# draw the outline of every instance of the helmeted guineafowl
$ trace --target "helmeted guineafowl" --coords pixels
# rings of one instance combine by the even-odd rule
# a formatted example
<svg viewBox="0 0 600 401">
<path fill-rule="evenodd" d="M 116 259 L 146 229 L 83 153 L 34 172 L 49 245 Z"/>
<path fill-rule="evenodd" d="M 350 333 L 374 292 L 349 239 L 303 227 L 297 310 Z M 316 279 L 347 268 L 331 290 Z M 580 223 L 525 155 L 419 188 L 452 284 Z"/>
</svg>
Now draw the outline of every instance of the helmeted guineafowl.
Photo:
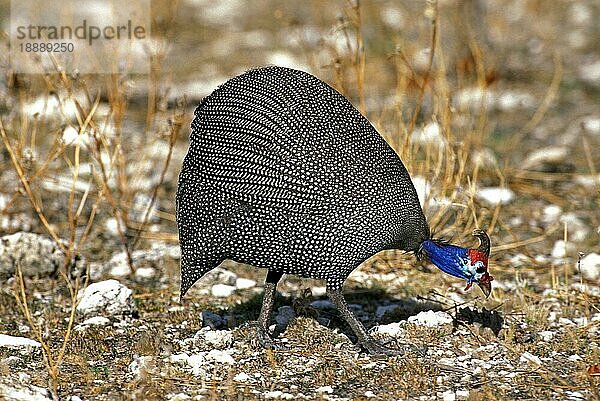
<svg viewBox="0 0 600 401">
<path fill-rule="evenodd" d="M 425 256 L 446 272 L 479 284 L 489 294 L 491 277 L 487 272 L 489 240 L 483 231 L 475 233 L 482 241 L 480 249 L 465 249 L 431 239 L 430 231 L 408 172 L 394 151 L 363 116 L 339 93 L 327 84 L 306 72 L 280 67 L 253 69 L 229 80 L 204 99 L 195 111 L 189 149 L 183 162 L 177 193 L 177 221 L 182 252 L 181 267 L 181 297 L 201 277 L 226 259 L 268 269 L 263 304 L 258 321 L 259 341 L 267 348 L 275 345 L 267 331 L 277 284 L 284 273 L 327 280 L 327 295 L 354 331 L 363 347 L 371 353 L 398 353 L 375 342 L 349 309 L 342 294 L 342 286 L 349 274 L 368 258 L 384 249 L 399 249 Z"/>
</svg>

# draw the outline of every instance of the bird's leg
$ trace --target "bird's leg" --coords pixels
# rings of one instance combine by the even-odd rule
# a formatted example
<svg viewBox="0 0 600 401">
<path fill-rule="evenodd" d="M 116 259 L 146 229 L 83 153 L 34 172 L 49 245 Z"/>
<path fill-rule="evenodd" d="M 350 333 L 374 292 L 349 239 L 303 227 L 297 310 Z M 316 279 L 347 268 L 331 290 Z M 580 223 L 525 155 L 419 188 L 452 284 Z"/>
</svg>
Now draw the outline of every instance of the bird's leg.
<svg viewBox="0 0 600 401">
<path fill-rule="evenodd" d="M 371 354 L 396 355 L 403 355 L 405 350 L 389 348 L 375 341 L 367 332 L 364 326 L 349 308 L 343 295 L 341 289 L 333 289 L 327 286 L 327 295 L 337 308 L 339 312 L 344 319 L 350 326 L 358 338 L 358 342 L 362 345 L 363 348 Z"/>
<path fill-rule="evenodd" d="M 258 326 L 257 330 L 258 340 L 262 347 L 268 349 L 274 349 L 279 348 L 268 332 L 269 324 L 272 314 L 275 299 L 277 282 L 282 278 L 283 273 L 273 271 L 269 270 L 265 281 L 263 302 L 258 319 Z"/>
</svg>

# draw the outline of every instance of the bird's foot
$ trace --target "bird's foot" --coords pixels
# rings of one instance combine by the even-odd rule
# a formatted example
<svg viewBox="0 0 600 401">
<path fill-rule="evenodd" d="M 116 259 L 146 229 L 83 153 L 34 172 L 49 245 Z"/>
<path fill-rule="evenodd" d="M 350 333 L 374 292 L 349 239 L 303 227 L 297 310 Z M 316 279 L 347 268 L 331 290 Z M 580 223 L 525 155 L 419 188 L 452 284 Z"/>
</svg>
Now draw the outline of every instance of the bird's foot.
<svg viewBox="0 0 600 401">
<path fill-rule="evenodd" d="M 404 344 L 400 345 L 400 348 L 391 348 L 384 345 L 372 339 L 365 340 L 361 344 L 364 349 L 370 354 L 374 355 L 397 356 L 401 356 L 408 352 L 416 352 L 423 355 L 426 354 L 426 347 L 422 347 L 413 345 L 408 345 Z"/>
<path fill-rule="evenodd" d="M 287 350 L 289 347 L 274 339 L 272 337 L 269 333 L 267 328 L 259 326 L 257 328 L 257 334 L 258 342 L 261 347 L 265 349 L 276 350 L 278 351 Z"/>
</svg>

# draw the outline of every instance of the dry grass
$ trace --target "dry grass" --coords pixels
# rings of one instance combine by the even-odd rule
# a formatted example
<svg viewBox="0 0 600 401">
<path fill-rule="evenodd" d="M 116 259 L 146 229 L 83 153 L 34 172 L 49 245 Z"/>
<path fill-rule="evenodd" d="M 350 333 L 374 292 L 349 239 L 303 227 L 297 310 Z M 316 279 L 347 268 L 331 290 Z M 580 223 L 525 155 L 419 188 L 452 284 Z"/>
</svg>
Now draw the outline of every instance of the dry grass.
<svg viewBox="0 0 600 401">
<path fill-rule="evenodd" d="M 149 77 L 109 76 L 72 76 L 62 73 L 34 76 L 8 74 L 8 87 L 15 108 L 0 111 L 0 132 L 6 157 L 0 158 L 1 171 L 13 171 L 16 179 L 1 190 L 10 198 L 0 213 L 8 221 L 31 217 L 30 229 L 53 237 L 66 254 L 62 279 L 38 280 L 16 276 L 13 300 L 19 308 L 1 307 L 0 331 L 19 335 L 19 325 L 27 325 L 43 346 L 43 360 L 24 360 L 20 369 L 36 372 L 33 382 L 44 387 L 50 382 L 54 398 L 77 394 L 88 399 L 132 398 L 161 399 L 178 391 L 204 395 L 208 399 L 259 399 L 263 391 L 276 390 L 284 382 L 286 390 L 314 394 L 314 388 L 335 384 L 337 393 L 364 400 L 366 391 L 382 390 L 382 398 L 411 399 L 419 395 L 433 395 L 450 380 L 471 389 L 469 400 L 503 400 L 517 397 L 516 392 L 498 387 L 497 377 L 481 376 L 466 384 L 460 381 L 465 372 L 445 372 L 437 364 L 412 356 L 390 360 L 373 367 L 369 356 L 349 357 L 352 347 L 346 338 L 308 318 L 297 318 L 283 334 L 293 346 L 293 352 L 255 352 L 249 341 L 253 330 L 245 325 L 260 298 L 248 291 L 227 301 L 197 298 L 182 311 L 168 311 L 178 297 L 175 279 L 159 290 L 132 281 L 141 318 L 130 320 L 124 329 L 111 326 L 72 333 L 79 318 L 74 314 L 80 279 L 71 277 L 71 268 L 76 255 L 104 262 L 117 250 L 124 250 L 133 273 L 132 251 L 146 248 L 150 241 L 176 241 L 173 207 L 176 174 L 180 161 L 173 154 L 187 145 L 180 132 L 192 116 L 185 100 L 170 97 L 170 85 L 180 83 L 178 74 L 193 78 L 189 63 L 178 63 L 185 51 L 178 48 L 170 59 L 164 47 L 153 58 Z M 432 330 L 410 331 L 407 338 L 460 354 L 461 347 L 498 342 L 514 361 L 525 351 L 550 358 L 553 352 L 582 354 L 582 361 L 540 366 L 507 381 L 527 399 L 553 399 L 566 390 L 585 391 L 598 400 L 597 379 L 586 375 L 584 367 L 600 360 L 600 350 L 590 347 L 588 333 L 598 322 L 566 329 L 551 343 L 537 341 L 536 333 L 551 329 L 548 316 L 559 309 L 561 317 L 590 317 L 598 311 L 599 298 L 571 285 L 581 281 L 573 254 L 562 266 L 533 260 L 538 254 L 548 254 L 554 239 L 570 240 L 570 228 L 558 222 L 548 228 L 511 225 L 510 219 L 539 217 L 539 208 L 551 203 L 581 214 L 591 227 L 600 227 L 600 185 L 591 192 L 567 185 L 578 176 L 598 173 L 598 137 L 578 137 L 573 146 L 583 157 L 573 159 L 574 172 L 526 171 L 517 161 L 538 146 L 534 134 L 569 116 L 560 109 L 567 103 L 560 98 L 574 92 L 586 103 L 597 104 L 598 88 L 569 88 L 574 63 L 559 49 L 548 50 L 542 65 L 507 71 L 501 60 L 514 51 L 508 43 L 492 48 L 468 2 L 438 5 L 434 0 L 396 6 L 410 22 L 396 32 L 382 23 L 379 3 L 347 1 L 336 5 L 337 21 L 321 2 L 312 2 L 304 12 L 310 13 L 321 38 L 316 40 L 298 35 L 296 49 L 311 68 L 353 101 L 399 154 L 413 177 L 425 177 L 433 189 L 424 209 L 435 235 L 464 240 L 476 226 L 486 229 L 494 242 L 492 272 L 500 282 L 517 284 L 495 291 L 491 300 L 483 301 L 474 295 L 465 296 L 465 305 L 499 310 L 507 325 L 498 337 L 485 328 L 463 323 L 464 336 Z M 201 327 L 200 311 L 228 308 L 244 361 L 228 369 L 216 369 L 200 379 L 166 362 L 170 353 L 183 351 L 179 340 L 190 337 Z M 406 255 L 390 252 L 376 256 L 362 269 L 371 273 L 399 272 L 399 266 L 411 266 L 399 274 L 408 278 L 404 286 L 349 280 L 355 299 L 368 310 L 382 297 L 422 297 L 450 311 L 457 308 L 449 293 L 456 280 L 429 272 Z M 537 100 L 535 108 L 524 113 L 490 111 L 484 99 L 461 112 L 451 100 L 462 90 L 471 87 L 483 93 L 511 85 L 510 74 L 521 74 Z M 152 12 L 164 18 L 155 22 L 157 39 L 163 39 L 218 36 L 223 27 L 201 27 L 185 15 L 187 5 L 173 6 L 156 1 Z M 248 10 L 249 15 L 267 13 L 268 31 L 295 32 L 303 13 L 276 3 L 262 11 Z M 477 188 L 490 185 L 512 188 L 520 198 L 514 205 L 489 207 L 475 198 Z M 221 66 L 226 75 L 265 61 L 251 58 L 256 50 L 238 53 L 237 61 L 210 54 L 200 61 Z M 566 13 L 563 1 L 547 9 L 538 2 L 526 1 L 526 13 L 543 21 L 543 30 Z M 445 145 L 412 141 L 413 132 L 433 122 L 439 125 Z M 139 378 L 129 375 L 128 365 L 136 355 L 153 356 L 153 363 Z M 232 377 L 239 371 L 258 374 L 262 378 L 254 384 L 237 383 Z M 489 149 L 497 156 L 498 164 L 479 163 L 474 156 Z M 508 257 L 520 252 L 531 259 L 523 268 L 515 269 Z M 506 18 L 498 16 L 487 21 L 498 30 L 511 30 Z M 68 145 L 61 138 L 66 127 L 75 129 L 80 139 Z M 597 236 L 576 245 L 582 250 L 599 251 Z M 24 111 L 35 99 L 46 106 L 33 115 Z M 107 238 L 104 226 L 113 217 L 117 236 Z M 176 277 L 176 263 L 166 263 L 162 276 Z M 295 294 L 298 281 L 291 278 L 282 289 Z M 236 272 L 256 278 L 254 270 L 237 267 Z M 130 89 L 134 85 L 143 86 L 142 96 Z M 161 149 L 158 156 L 149 154 L 153 145 Z M 540 39 L 548 44 L 556 34 Z M 155 210 L 158 199 L 165 210 Z M 13 289 L 2 288 L 2 298 Z M 142 194 L 147 202 L 135 201 Z M 248 21 L 247 30 L 257 29 Z"/>
</svg>

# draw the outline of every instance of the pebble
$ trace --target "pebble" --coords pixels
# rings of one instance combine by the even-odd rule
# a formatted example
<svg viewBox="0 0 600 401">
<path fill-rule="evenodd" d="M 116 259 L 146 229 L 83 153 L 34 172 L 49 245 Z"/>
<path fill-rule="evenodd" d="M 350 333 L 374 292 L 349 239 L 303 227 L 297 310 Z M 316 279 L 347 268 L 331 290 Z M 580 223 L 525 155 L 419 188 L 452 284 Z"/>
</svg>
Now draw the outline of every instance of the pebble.
<svg viewBox="0 0 600 401">
<path fill-rule="evenodd" d="M 211 360 L 218 363 L 230 364 L 231 365 L 235 364 L 235 360 L 230 354 L 225 351 L 214 349 L 216 350 L 211 350 L 206 356 L 206 360 Z"/>
<path fill-rule="evenodd" d="M 448 390 L 443 393 L 442 396 L 443 401 L 455 401 L 456 399 L 456 395 L 454 391 Z"/>
<path fill-rule="evenodd" d="M 192 369 L 192 373 L 194 376 L 198 376 L 202 377 L 206 375 L 206 371 L 203 366 L 206 364 L 206 353 L 200 353 L 198 354 L 194 354 L 190 355 L 187 359 L 187 363 Z"/>
<path fill-rule="evenodd" d="M 445 312 L 439 311 L 434 311 L 430 310 L 421 312 L 415 316 L 408 317 L 408 322 L 413 324 L 425 326 L 430 327 L 435 327 L 441 325 L 448 324 L 452 324 L 453 320 L 452 316 Z"/>
<path fill-rule="evenodd" d="M 500 187 L 486 187 L 479 189 L 476 193 L 476 197 L 480 200 L 492 206 L 509 204 L 514 201 L 515 197 L 515 193 L 508 188 Z"/>
<path fill-rule="evenodd" d="M 98 314 L 107 314 L 111 315 L 122 314 L 134 314 L 136 310 L 135 302 L 132 295 L 132 290 L 115 280 L 112 279 L 91 284 L 78 294 L 78 300 L 77 311 L 83 315 Z"/>
<path fill-rule="evenodd" d="M 244 278 L 237 278 L 235 282 L 235 285 L 236 289 L 240 290 L 247 289 L 255 287 L 257 283 L 255 280 Z"/>
<path fill-rule="evenodd" d="M 414 143 L 426 145 L 434 145 L 438 147 L 442 147 L 446 145 L 446 140 L 443 135 L 441 126 L 435 121 L 429 123 L 422 128 L 414 130 L 411 136 L 411 143 Z"/>
<path fill-rule="evenodd" d="M 542 365 L 542 362 L 539 357 L 528 352 L 524 352 L 520 357 L 519 361 L 522 362 L 529 363 L 540 366 Z"/>
<path fill-rule="evenodd" d="M 318 393 L 324 393 L 331 394 L 333 393 L 333 389 L 332 386 L 323 386 L 316 389 L 317 394 Z"/>
<path fill-rule="evenodd" d="M 600 254 L 595 253 L 591 253 L 582 257 L 579 265 L 580 271 L 583 277 L 588 280 L 595 281 L 600 281 Z"/>
<path fill-rule="evenodd" d="M 95 316 L 85 320 L 74 328 L 75 331 L 82 331 L 86 329 L 90 326 L 102 326 L 106 325 L 110 323 L 110 321 L 108 318 L 101 316 Z"/>
<path fill-rule="evenodd" d="M 393 337 L 402 337 L 405 335 L 406 331 L 403 323 L 399 322 L 396 322 L 384 325 L 379 325 L 372 328 L 371 331 L 374 334 L 379 334 L 388 336 Z"/>
<path fill-rule="evenodd" d="M 0 399 L 14 401 L 52 401 L 52 397 L 48 390 L 32 385 L 13 384 L 5 385 L 0 384 Z"/>
<path fill-rule="evenodd" d="M 216 284 L 211 287 L 211 294 L 216 297 L 223 298 L 229 297 L 230 296 L 235 292 L 236 288 L 235 286 L 224 284 Z"/>
<path fill-rule="evenodd" d="M 209 327 L 204 327 L 198 331 L 194 337 L 194 342 L 197 343 L 206 344 L 214 348 L 222 349 L 230 347 L 233 342 L 233 336 L 231 331 L 227 330 L 213 330 Z"/>
<path fill-rule="evenodd" d="M 237 374 L 233 377 L 234 382 L 235 381 L 242 382 L 246 382 L 250 380 L 250 376 L 243 372 L 241 372 Z"/>
<path fill-rule="evenodd" d="M 7 348 L 16 349 L 20 349 L 25 351 L 29 350 L 33 348 L 40 348 L 41 344 L 37 341 L 25 337 L 9 336 L 11 335 L 0 334 L 0 347 Z"/>
<path fill-rule="evenodd" d="M 561 260 L 568 256 L 570 254 L 576 253 L 576 248 L 574 244 L 570 242 L 566 242 L 566 244 L 564 240 L 557 240 L 554 244 L 551 252 L 551 256 L 556 259 Z"/>
<path fill-rule="evenodd" d="M 176 394 L 172 394 L 167 396 L 167 400 L 170 401 L 183 401 L 191 399 L 191 396 L 187 395 L 189 394 L 182 393 L 178 393 Z"/>
</svg>

